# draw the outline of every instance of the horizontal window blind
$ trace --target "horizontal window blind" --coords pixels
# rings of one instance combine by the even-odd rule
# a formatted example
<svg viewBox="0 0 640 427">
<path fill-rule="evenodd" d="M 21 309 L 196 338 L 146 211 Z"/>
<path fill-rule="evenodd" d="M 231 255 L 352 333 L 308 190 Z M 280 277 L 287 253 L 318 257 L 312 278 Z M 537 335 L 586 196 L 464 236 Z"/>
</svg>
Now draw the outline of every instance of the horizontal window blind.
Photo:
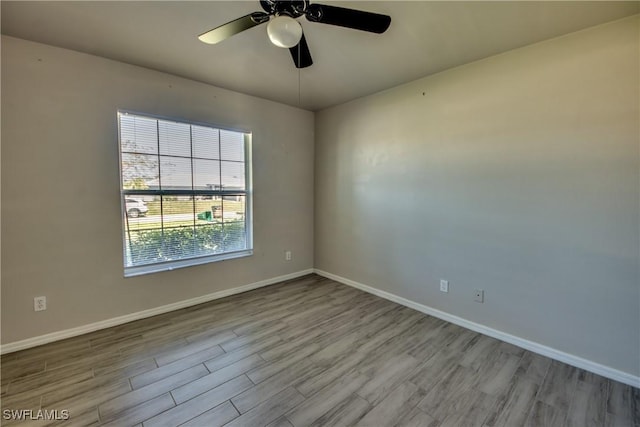
<svg viewBox="0 0 640 427">
<path fill-rule="evenodd" d="M 249 181 L 250 169 L 248 151 L 250 147 L 250 134 L 124 112 L 119 112 L 121 191 L 123 207 L 124 254 L 125 275 L 136 274 L 228 258 L 233 254 L 244 255 L 251 254 L 251 226 Z"/>
</svg>

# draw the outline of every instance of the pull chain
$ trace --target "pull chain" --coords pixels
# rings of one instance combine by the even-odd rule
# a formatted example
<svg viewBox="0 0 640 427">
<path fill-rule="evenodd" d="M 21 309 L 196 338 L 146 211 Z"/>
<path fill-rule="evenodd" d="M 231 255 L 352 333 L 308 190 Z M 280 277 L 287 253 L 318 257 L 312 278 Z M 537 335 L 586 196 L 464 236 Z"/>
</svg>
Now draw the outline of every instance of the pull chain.
<svg viewBox="0 0 640 427">
<path fill-rule="evenodd" d="M 300 44 L 299 42 L 297 51 L 298 57 L 298 106 L 301 107 L 301 67 L 300 69 L 301 61 L 301 52 L 300 54 L 301 48 Z"/>
</svg>

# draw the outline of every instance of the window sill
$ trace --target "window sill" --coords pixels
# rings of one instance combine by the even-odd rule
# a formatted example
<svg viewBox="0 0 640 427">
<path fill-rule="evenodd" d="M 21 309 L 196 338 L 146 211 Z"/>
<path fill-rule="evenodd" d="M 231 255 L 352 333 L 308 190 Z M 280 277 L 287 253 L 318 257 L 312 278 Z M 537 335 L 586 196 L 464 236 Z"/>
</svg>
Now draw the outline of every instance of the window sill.
<svg viewBox="0 0 640 427">
<path fill-rule="evenodd" d="M 240 251 L 214 255 L 200 257 L 181 260 L 171 261 L 153 264 L 129 267 L 125 267 L 124 273 L 124 277 L 131 277 L 165 271 L 170 271 L 176 269 L 215 262 L 250 256 L 254 254 L 252 249 Z"/>
</svg>

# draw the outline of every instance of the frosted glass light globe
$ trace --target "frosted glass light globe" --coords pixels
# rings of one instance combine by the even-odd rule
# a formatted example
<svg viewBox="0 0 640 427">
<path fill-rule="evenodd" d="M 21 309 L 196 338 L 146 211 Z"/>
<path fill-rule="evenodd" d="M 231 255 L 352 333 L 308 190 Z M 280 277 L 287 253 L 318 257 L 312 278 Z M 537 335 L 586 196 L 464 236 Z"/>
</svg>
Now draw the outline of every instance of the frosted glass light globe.
<svg viewBox="0 0 640 427">
<path fill-rule="evenodd" d="M 273 44 L 279 47 L 286 48 L 290 48 L 296 46 L 302 38 L 302 27 L 296 20 L 289 16 L 281 15 L 271 20 L 267 27 L 267 32 L 270 39 Z"/>
</svg>

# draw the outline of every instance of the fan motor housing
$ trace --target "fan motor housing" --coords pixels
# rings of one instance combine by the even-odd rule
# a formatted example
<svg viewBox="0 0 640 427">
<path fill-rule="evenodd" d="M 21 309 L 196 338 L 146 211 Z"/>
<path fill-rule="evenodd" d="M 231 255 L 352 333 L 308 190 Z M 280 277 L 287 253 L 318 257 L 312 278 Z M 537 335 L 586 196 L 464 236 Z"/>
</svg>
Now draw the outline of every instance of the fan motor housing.
<svg viewBox="0 0 640 427">
<path fill-rule="evenodd" d="M 288 15 L 294 18 L 297 18 L 304 15 L 309 5 L 309 0 L 294 0 L 290 1 L 282 0 L 260 0 L 260 4 L 265 11 L 271 15 L 279 15 L 283 14 Z"/>
</svg>

